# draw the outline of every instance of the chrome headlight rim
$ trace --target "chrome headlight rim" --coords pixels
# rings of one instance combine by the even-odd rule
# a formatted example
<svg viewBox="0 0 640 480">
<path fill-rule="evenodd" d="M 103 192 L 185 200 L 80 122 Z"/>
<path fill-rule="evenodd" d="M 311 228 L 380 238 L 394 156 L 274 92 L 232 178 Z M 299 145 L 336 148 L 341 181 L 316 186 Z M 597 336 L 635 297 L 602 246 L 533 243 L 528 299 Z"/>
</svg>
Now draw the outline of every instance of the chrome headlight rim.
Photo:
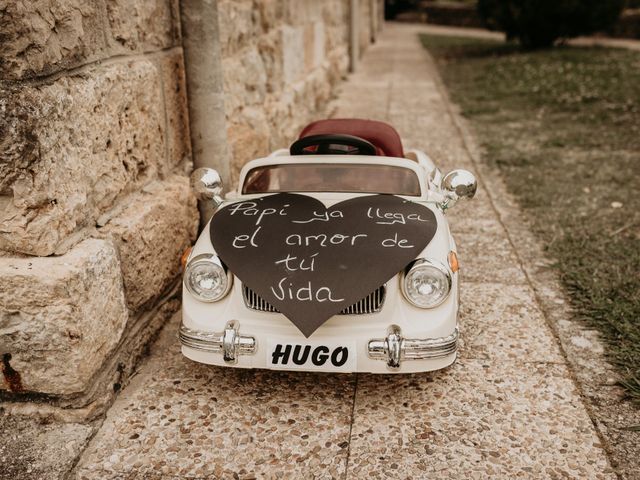
<svg viewBox="0 0 640 480">
<path fill-rule="evenodd" d="M 187 261 L 183 277 L 183 284 L 189 293 L 197 300 L 204 303 L 215 303 L 225 298 L 231 289 L 233 282 L 233 275 L 229 273 L 227 268 L 216 254 L 209 253 L 200 254 Z M 222 269 L 226 278 L 226 285 L 223 291 L 215 298 L 204 298 L 195 291 L 189 281 L 189 269 L 200 263 L 211 263 Z"/>
<path fill-rule="evenodd" d="M 432 259 L 424 258 L 420 258 L 413 261 L 403 272 L 401 279 L 401 290 L 406 300 L 412 305 L 421 309 L 430 309 L 438 307 L 448 299 L 450 295 L 452 287 L 452 272 L 442 263 Z M 440 300 L 435 303 L 428 306 L 421 305 L 412 299 L 407 290 L 407 286 L 406 279 L 410 272 L 416 268 L 422 266 L 427 266 L 435 268 L 444 274 L 447 282 L 447 291 Z"/>
</svg>

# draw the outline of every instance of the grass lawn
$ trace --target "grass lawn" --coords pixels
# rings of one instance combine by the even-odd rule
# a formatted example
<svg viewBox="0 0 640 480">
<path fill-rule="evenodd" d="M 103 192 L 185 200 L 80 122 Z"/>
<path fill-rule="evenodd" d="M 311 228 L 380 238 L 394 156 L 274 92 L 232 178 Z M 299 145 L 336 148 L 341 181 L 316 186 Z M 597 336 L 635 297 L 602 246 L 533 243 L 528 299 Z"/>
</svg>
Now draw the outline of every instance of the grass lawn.
<svg viewBox="0 0 640 480">
<path fill-rule="evenodd" d="M 513 46 L 490 40 L 424 35 L 421 40 L 437 61 L 451 96 L 474 127 L 489 162 L 500 170 L 510 191 L 514 194 L 554 263 L 571 298 L 577 316 L 603 333 L 611 361 L 620 368 L 628 394 L 640 403 L 640 53 L 617 49 L 563 47 L 548 51 L 521 52 Z"/>
</svg>

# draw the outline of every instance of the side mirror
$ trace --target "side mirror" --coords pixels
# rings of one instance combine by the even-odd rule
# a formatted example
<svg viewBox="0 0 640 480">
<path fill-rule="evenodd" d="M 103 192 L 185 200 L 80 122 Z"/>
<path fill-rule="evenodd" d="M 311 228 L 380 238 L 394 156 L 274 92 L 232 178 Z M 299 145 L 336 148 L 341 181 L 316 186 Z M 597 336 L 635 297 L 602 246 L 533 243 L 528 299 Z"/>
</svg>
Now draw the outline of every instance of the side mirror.
<svg viewBox="0 0 640 480">
<path fill-rule="evenodd" d="M 216 170 L 209 168 L 198 168 L 192 172 L 190 178 L 191 186 L 198 200 L 207 201 L 212 200 L 217 204 L 222 203 L 223 183 L 219 174 Z"/>
<path fill-rule="evenodd" d="M 447 199 L 440 206 L 445 210 L 453 206 L 460 199 L 465 198 L 470 199 L 474 197 L 477 189 L 477 181 L 474 175 L 470 171 L 459 169 L 450 172 L 446 175 L 444 177 L 441 184 L 441 188 Z"/>
</svg>

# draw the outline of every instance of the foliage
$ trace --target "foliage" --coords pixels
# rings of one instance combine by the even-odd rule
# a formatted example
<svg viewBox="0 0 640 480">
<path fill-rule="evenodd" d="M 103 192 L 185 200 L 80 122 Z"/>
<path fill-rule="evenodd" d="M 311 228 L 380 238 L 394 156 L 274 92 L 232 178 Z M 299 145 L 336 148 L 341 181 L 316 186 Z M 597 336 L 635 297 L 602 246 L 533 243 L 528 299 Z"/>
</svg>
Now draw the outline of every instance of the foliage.
<svg viewBox="0 0 640 480">
<path fill-rule="evenodd" d="M 488 28 L 505 32 L 508 39 L 518 39 L 523 47 L 529 49 L 551 47 L 557 40 L 569 38 L 605 30 L 611 27 L 618 18 L 626 0 L 478 0 L 478 10 Z"/>
<path fill-rule="evenodd" d="M 441 65 L 444 79 L 452 95 L 478 134 L 489 162 L 497 168 L 545 247 L 547 256 L 553 260 L 571 301 L 576 318 L 601 331 L 609 359 L 622 373 L 622 386 L 640 403 L 640 237 L 640 71 L 640 53 L 619 49 L 562 47 L 557 49 L 523 52 L 512 45 L 486 40 L 423 35 L 423 41 Z"/>
</svg>

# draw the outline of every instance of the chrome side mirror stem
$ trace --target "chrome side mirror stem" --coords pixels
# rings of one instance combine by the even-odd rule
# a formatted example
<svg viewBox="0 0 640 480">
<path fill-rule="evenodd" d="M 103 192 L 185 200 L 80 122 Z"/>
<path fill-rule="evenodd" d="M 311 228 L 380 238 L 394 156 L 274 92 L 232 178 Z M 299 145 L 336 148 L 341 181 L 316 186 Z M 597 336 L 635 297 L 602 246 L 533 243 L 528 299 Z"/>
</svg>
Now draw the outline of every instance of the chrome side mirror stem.
<svg viewBox="0 0 640 480">
<path fill-rule="evenodd" d="M 223 202 L 223 183 L 219 174 L 216 170 L 209 168 L 198 168 L 192 172 L 190 179 L 191 187 L 196 197 L 199 201 L 200 219 L 200 227 L 203 229 L 211 217 Z"/>
<path fill-rule="evenodd" d="M 222 204 L 224 200 L 221 196 L 217 195 L 215 195 L 212 199 L 212 201 L 214 205 L 214 211 Z"/>
<path fill-rule="evenodd" d="M 456 204 L 459 199 L 455 194 L 451 194 L 450 192 L 445 191 L 443 192 L 444 200 L 436 205 L 444 212 L 456 205 Z"/>
<path fill-rule="evenodd" d="M 213 208 L 217 208 L 223 201 L 222 195 L 223 191 L 223 183 L 219 174 L 216 170 L 209 168 L 199 168 L 194 170 L 190 177 L 191 186 L 198 200 L 203 201 L 213 201 Z"/>
</svg>

